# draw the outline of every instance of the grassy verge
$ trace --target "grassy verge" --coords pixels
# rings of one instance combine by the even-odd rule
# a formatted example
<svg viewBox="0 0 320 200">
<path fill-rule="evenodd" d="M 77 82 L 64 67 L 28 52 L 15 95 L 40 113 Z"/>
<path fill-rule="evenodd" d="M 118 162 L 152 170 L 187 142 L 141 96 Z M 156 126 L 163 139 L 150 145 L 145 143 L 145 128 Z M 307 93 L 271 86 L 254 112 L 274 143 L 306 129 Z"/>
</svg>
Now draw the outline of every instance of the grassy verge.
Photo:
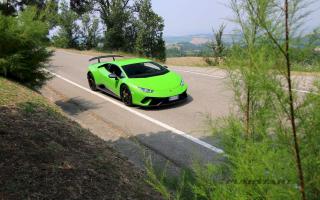
<svg viewBox="0 0 320 200">
<path fill-rule="evenodd" d="M 316 65 L 308 65 L 294 64 L 293 67 L 293 71 L 297 73 L 298 72 L 307 74 L 311 74 L 315 75 L 320 76 L 320 65 L 314 64 Z"/>
<path fill-rule="evenodd" d="M 108 146 L 103 141 L 64 116 L 58 108 L 48 102 L 37 93 L 17 84 L 0 77 L 0 169 L 0 199 L 160 199 L 162 198 L 147 185 L 144 175 L 129 162 Z"/>
<path fill-rule="evenodd" d="M 167 60 L 165 64 L 169 65 L 178 66 L 188 66 L 205 67 L 209 67 L 209 66 L 205 61 L 203 57 L 174 57 L 170 58 L 167 58 Z"/>
</svg>

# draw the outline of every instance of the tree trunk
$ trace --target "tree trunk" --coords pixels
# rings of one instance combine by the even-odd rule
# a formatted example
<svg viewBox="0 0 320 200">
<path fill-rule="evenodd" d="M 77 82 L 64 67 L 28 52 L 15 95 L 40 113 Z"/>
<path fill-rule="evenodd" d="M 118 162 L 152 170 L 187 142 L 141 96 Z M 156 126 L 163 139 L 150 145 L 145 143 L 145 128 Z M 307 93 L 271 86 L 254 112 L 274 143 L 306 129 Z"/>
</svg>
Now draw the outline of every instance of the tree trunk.
<svg viewBox="0 0 320 200">
<path fill-rule="evenodd" d="M 290 55 L 289 50 L 289 31 L 290 33 L 289 26 L 289 19 L 288 0 L 285 0 L 285 30 L 286 34 L 285 45 L 285 55 L 286 59 L 287 75 L 288 91 L 289 95 L 290 113 L 290 118 L 292 129 L 294 144 L 295 153 L 297 169 L 298 169 L 298 173 L 300 184 L 301 200 L 306 200 L 305 189 L 304 182 L 304 178 L 301 161 L 300 154 L 300 150 L 297 135 L 296 125 L 295 118 L 295 114 L 293 96 L 292 88 L 291 71 Z"/>
</svg>

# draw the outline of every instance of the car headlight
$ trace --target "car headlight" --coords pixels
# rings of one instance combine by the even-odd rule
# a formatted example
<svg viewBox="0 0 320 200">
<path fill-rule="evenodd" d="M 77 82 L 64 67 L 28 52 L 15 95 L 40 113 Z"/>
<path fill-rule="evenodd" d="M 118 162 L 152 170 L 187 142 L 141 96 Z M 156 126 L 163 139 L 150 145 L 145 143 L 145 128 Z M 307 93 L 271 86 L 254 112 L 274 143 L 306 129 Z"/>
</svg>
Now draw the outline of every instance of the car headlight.
<svg viewBox="0 0 320 200">
<path fill-rule="evenodd" d="M 146 93 L 153 93 L 154 91 L 150 89 L 144 88 L 139 87 L 140 90 Z"/>
<path fill-rule="evenodd" d="M 181 86 L 184 86 L 185 84 L 183 78 L 180 83 Z"/>
</svg>

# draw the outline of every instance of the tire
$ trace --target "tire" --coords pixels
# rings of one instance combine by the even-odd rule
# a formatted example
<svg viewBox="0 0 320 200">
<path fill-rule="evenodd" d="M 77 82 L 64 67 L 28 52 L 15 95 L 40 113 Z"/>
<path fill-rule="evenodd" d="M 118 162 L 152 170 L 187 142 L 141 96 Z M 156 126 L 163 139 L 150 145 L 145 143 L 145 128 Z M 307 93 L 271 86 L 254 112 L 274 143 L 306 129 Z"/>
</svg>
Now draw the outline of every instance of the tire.
<svg viewBox="0 0 320 200">
<path fill-rule="evenodd" d="M 133 106 L 132 100 L 132 96 L 129 88 L 125 85 L 121 87 L 121 99 L 122 101 L 125 105 L 130 107 Z"/>
<path fill-rule="evenodd" d="M 93 76 L 92 73 L 89 72 L 87 76 L 88 82 L 89 85 L 91 90 L 93 91 L 97 91 L 98 90 Z"/>
</svg>

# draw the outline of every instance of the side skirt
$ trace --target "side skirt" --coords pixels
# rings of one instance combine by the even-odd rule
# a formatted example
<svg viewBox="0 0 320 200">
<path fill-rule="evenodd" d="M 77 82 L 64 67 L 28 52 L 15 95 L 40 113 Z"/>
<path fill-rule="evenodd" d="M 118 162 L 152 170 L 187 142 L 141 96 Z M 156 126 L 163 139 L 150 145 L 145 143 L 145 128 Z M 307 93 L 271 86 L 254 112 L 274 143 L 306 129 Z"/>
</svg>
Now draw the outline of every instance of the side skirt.
<svg viewBox="0 0 320 200">
<path fill-rule="evenodd" d="M 99 85 L 98 87 L 97 85 L 97 89 L 102 92 L 112 96 L 118 99 L 120 99 L 120 97 L 115 94 L 115 93 L 108 89 L 103 85 Z"/>
</svg>

